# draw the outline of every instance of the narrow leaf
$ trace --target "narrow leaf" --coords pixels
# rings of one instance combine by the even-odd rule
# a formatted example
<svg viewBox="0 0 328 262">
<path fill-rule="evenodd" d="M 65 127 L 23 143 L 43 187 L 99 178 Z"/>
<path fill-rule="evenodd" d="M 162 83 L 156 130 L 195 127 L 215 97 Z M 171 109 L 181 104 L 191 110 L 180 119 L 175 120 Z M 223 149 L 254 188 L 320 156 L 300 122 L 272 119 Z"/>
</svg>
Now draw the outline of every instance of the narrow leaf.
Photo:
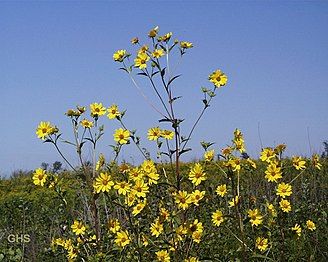
<svg viewBox="0 0 328 262">
<path fill-rule="evenodd" d="M 172 122 L 170 119 L 166 118 L 162 119 L 160 119 L 159 122 Z"/>
<path fill-rule="evenodd" d="M 144 72 L 139 72 L 141 73 L 137 73 L 137 75 L 147 76 L 148 75 Z"/>
<path fill-rule="evenodd" d="M 190 148 L 186 148 L 188 149 L 181 150 L 179 153 L 179 155 L 181 155 L 187 152 L 193 150 Z"/>
<path fill-rule="evenodd" d="M 182 74 L 178 75 L 177 75 L 170 79 L 167 85 L 168 86 L 176 79 L 180 77 L 181 75 Z"/>
<path fill-rule="evenodd" d="M 164 77 L 166 68 L 163 68 L 161 71 L 161 76 Z"/>
</svg>

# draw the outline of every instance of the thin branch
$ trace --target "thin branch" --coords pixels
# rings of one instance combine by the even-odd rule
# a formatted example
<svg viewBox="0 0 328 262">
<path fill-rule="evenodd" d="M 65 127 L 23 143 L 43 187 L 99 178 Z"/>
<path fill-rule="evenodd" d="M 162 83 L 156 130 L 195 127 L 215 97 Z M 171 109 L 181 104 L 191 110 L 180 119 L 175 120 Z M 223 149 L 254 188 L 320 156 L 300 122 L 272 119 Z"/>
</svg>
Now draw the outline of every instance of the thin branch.
<svg viewBox="0 0 328 262">
<path fill-rule="evenodd" d="M 152 108 L 162 116 L 165 118 L 167 117 L 158 109 L 152 104 L 148 98 L 143 92 L 131 74 L 131 73 L 126 67 L 125 63 L 123 62 L 125 68 L 128 73 L 130 78 L 134 85 L 145 100 Z"/>
</svg>

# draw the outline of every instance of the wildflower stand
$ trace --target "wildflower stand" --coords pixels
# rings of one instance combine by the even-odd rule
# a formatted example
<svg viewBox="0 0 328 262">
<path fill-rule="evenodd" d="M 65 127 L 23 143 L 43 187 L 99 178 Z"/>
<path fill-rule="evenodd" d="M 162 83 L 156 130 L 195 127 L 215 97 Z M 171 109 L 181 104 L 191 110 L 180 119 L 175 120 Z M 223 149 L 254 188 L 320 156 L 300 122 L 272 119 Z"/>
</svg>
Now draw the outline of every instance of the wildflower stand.
<svg viewBox="0 0 328 262">
<path fill-rule="evenodd" d="M 114 104 L 107 108 L 101 103 L 91 103 L 90 108 L 91 120 L 86 117 L 87 108 L 79 106 L 75 109 L 68 110 L 66 114 L 72 122 L 74 142 L 64 140 L 57 127 L 48 122 L 41 122 L 37 129 L 37 136 L 45 142 L 52 144 L 65 161 L 80 184 L 83 206 L 73 212 L 66 223 L 70 230 L 53 238 L 52 252 L 60 257 L 63 250 L 69 260 L 96 261 L 177 261 L 194 262 L 203 260 L 214 261 L 239 259 L 247 262 L 253 259 L 283 259 L 280 251 L 285 249 L 283 241 L 295 238 L 295 234 L 287 236 L 286 231 L 295 232 L 297 237 L 301 236 L 301 226 L 297 224 L 290 228 L 280 222 L 292 211 L 292 202 L 290 198 L 295 190 L 292 185 L 306 168 L 306 163 L 302 158 L 296 157 L 291 162 L 281 158 L 286 145 L 279 145 L 275 148 L 266 148 L 262 150 L 260 163 L 250 159 L 246 153 L 243 134 L 236 128 L 232 144 L 221 150 L 222 161 L 216 161 L 214 149 L 209 149 L 214 143 L 202 142 L 204 157 L 201 161 L 187 165 L 180 162 L 180 157 L 191 150 L 188 145 L 197 126 L 220 88 L 227 84 L 227 76 L 220 70 L 216 70 L 207 77 L 213 88 L 201 87 L 203 107 L 191 128 L 185 135 L 182 127 L 183 119 L 179 118 L 175 109 L 175 104 L 181 97 L 174 93 L 173 86 L 180 75 L 175 75 L 170 65 L 172 55 L 177 55 L 181 59 L 193 46 L 192 42 L 172 40 L 172 32 L 159 37 L 159 28 L 155 27 L 148 34 L 150 45 L 141 45 L 138 38 L 132 39 L 132 44 L 138 48 L 133 60 L 130 53 L 122 49 L 114 53 L 113 58 L 127 74 L 143 98 L 160 116 L 159 124 L 170 124 L 170 129 L 163 129 L 158 126 L 150 128 L 147 135 L 149 140 L 156 142 L 158 163 L 151 160 L 150 153 L 142 148 L 140 138 L 135 131 L 129 129 L 124 121 L 125 111 L 120 111 L 118 106 Z M 96 153 L 98 143 L 104 134 L 103 118 L 106 114 L 110 120 L 116 120 L 119 125 L 114 134 L 113 158 L 106 162 L 105 155 Z M 60 176 L 38 168 L 33 175 L 33 184 L 54 190 L 66 205 L 65 193 L 62 189 Z M 254 190 L 246 187 L 247 174 L 252 174 L 255 169 L 267 164 L 261 183 L 269 183 L 272 189 L 276 183 L 280 183 L 274 188 L 265 194 L 258 189 Z M 145 159 L 138 167 L 127 163 L 118 163 L 118 158 L 122 148 L 133 143 Z M 80 163 L 80 167 L 75 167 L 61 151 L 59 141 L 74 146 Z M 147 79 L 158 103 L 149 98 L 139 86 L 136 77 L 143 77 Z M 83 149 L 88 146 L 93 150 L 93 158 L 90 165 L 83 161 Z M 306 225 L 310 235 L 316 228 L 315 223 L 308 219 Z M 314 156 L 312 160 L 313 168 L 321 169 L 318 156 Z M 301 173 L 291 178 L 283 173 L 296 171 Z"/>
</svg>

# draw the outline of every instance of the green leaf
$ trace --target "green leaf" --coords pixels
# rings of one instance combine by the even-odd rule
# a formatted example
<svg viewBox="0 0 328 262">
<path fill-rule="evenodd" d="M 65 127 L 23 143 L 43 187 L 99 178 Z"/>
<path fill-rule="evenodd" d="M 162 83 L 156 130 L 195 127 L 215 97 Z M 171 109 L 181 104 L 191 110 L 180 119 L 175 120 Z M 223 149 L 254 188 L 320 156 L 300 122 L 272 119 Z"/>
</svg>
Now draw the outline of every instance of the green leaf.
<svg viewBox="0 0 328 262">
<path fill-rule="evenodd" d="M 206 108 L 208 106 L 208 102 L 207 99 L 203 99 L 202 101 L 204 104 Z"/>
<path fill-rule="evenodd" d="M 160 119 L 159 122 L 172 122 L 170 119 L 166 118 L 162 119 Z"/>
<path fill-rule="evenodd" d="M 85 142 L 81 142 L 80 144 L 80 148 L 81 150 L 83 146 L 85 143 Z"/>
<path fill-rule="evenodd" d="M 121 70 L 122 70 L 128 73 L 130 72 L 125 68 L 121 67 L 121 68 L 118 69 Z"/>
<path fill-rule="evenodd" d="M 202 147 L 203 147 L 205 151 L 211 146 L 216 143 L 209 142 L 201 141 L 200 143 Z"/>
<path fill-rule="evenodd" d="M 164 67 L 161 71 L 161 76 L 164 77 L 166 68 Z"/>
<path fill-rule="evenodd" d="M 121 112 L 120 117 L 122 119 L 126 113 L 127 110 L 125 110 Z"/>
<path fill-rule="evenodd" d="M 175 97 L 171 99 L 171 102 L 176 100 L 182 98 L 182 96 L 177 96 L 179 97 Z"/>
<path fill-rule="evenodd" d="M 203 93 L 207 93 L 209 90 L 205 87 L 201 87 L 201 90 Z"/>
<path fill-rule="evenodd" d="M 137 73 L 137 75 L 147 76 L 148 75 L 144 72 L 141 72 Z"/>
<path fill-rule="evenodd" d="M 180 42 L 176 42 L 169 48 L 169 52 L 170 51 Z"/>
<path fill-rule="evenodd" d="M 170 157 L 170 154 L 165 152 L 161 152 L 160 151 L 161 155 L 165 155 L 169 157 Z"/>
<path fill-rule="evenodd" d="M 208 91 L 208 95 L 211 97 L 215 97 L 217 95 L 212 91 Z"/>
<path fill-rule="evenodd" d="M 85 138 L 85 140 L 87 140 L 94 144 L 94 141 L 90 138 Z"/>
<path fill-rule="evenodd" d="M 158 45 L 162 48 L 162 49 L 166 51 L 166 47 L 161 44 Z"/>
<path fill-rule="evenodd" d="M 61 142 L 69 144 L 73 146 L 75 146 L 77 145 L 69 141 L 65 140 L 61 141 Z"/>
<path fill-rule="evenodd" d="M 152 77 L 159 73 L 161 71 L 157 71 L 153 73 L 152 73 L 151 77 Z"/>
<path fill-rule="evenodd" d="M 190 148 L 186 148 L 188 149 L 181 150 L 179 153 L 179 155 L 181 155 L 187 152 L 193 150 Z"/>
<path fill-rule="evenodd" d="M 181 76 L 182 75 L 177 75 L 175 76 L 169 80 L 169 81 L 167 85 L 167 86 L 171 86 L 170 85 L 173 81 Z"/>
</svg>

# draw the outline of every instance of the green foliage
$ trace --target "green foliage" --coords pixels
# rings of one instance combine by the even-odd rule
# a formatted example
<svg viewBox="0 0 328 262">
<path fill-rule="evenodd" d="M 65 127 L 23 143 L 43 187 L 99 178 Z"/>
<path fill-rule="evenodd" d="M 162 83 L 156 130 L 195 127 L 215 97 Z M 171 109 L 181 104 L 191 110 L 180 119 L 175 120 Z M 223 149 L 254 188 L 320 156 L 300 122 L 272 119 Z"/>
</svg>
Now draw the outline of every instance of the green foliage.
<svg viewBox="0 0 328 262">
<path fill-rule="evenodd" d="M 60 236 L 65 230 L 69 230 L 69 222 L 76 217 L 69 210 L 83 210 L 83 204 L 80 199 L 81 190 L 78 186 L 81 181 L 68 172 L 62 172 L 59 176 L 65 178 L 62 187 L 66 193 L 65 197 L 68 203 L 68 208 L 63 204 L 57 205 L 60 200 L 55 192 L 32 185 L 30 173 L 7 179 L 0 180 L 0 234 L 1 238 L 0 247 L 0 261 L 20 261 L 22 256 L 28 261 L 65 261 L 65 254 L 59 254 L 55 257 L 50 248 L 52 238 Z M 271 238 L 272 249 L 278 248 L 284 252 L 273 257 L 274 261 L 326 261 L 328 255 L 327 248 L 328 239 L 327 210 L 328 161 L 325 161 L 321 170 L 309 169 L 301 179 L 295 181 L 294 186 L 293 202 L 300 203 L 289 218 L 282 218 L 289 228 L 300 221 L 305 221 L 310 218 L 316 222 L 317 230 L 313 232 L 306 232 L 298 239 L 294 236 L 286 237 L 286 241 L 282 242 L 278 232 L 273 231 Z M 211 231 L 206 229 L 212 228 L 211 213 L 220 205 L 220 201 L 226 201 L 231 197 L 229 196 L 223 200 L 214 194 L 216 185 L 225 182 L 225 178 L 214 163 L 207 165 L 208 182 L 206 190 L 210 193 L 210 197 L 199 208 L 190 211 L 203 222 L 206 233 L 203 237 L 206 241 L 200 243 L 199 248 L 202 252 L 199 258 L 205 261 L 230 261 L 241 256 L 240 244 L 230 231 L 238 225 L 231 222 L 224 225 L 219 230 Z M 264 198 L 269 199 L 273 196 L 267 183 L 263 182 L 265 168 L 261 161 L 257 161 L 258 169 L 242 173 L 241 184 L 244 189 L 251 188 L 256 190 L 244 190 L 250 193 L 247 197 L 246 206 L 252 207 L 255 201 L 260 201 Z M 7 240 L 9 234 L 17 235 L 30 234 L 31 241 L 27 243 L 19 242 L 12 243 Z M 118 250 L 110 255 L 100 254 L 90 257 L 88 261 L 115 261 L 115 253 L 121 252 Z M 181 163 L 181 171 L 186 179 L 189 170 L 193 163 Z M 260 253 L 252 256 L 251 261 L 271 261 L 264 255 Z M 248 237 L 247 242 L 253 249 L 255 234 Z M 159 198 L 163 194 L 159 191 L 150 193 L 150 197 Z M 292 172 L 286 174 L 292 177 Z M 285 232 L 287 236 L 292 232 Z"/>
</svg>

